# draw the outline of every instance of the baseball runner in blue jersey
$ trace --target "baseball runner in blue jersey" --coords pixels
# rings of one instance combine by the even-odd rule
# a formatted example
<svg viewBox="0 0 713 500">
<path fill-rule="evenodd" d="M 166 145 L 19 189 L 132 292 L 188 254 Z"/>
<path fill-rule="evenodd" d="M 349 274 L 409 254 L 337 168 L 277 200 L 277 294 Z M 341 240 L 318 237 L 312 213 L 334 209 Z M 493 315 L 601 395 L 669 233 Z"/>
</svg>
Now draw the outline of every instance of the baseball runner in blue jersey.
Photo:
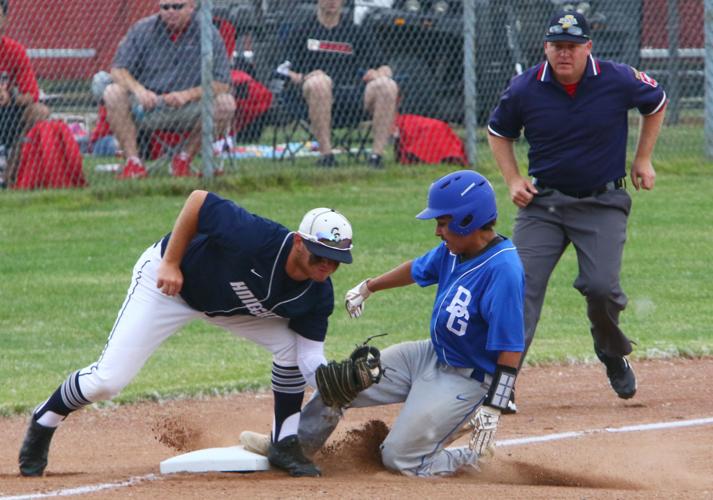
<svg viewBox="0 0 713 500">
<path fill-rule="evenodd" d="M 381 447 L 382 462 L 388 468 L 406 475 L 419 476 L 451 475 L 463 466 L 475 465 L 479 457 L 491 451 L 501 409 L 507 404 L 523 346 L 523 310 L 524 274 L 516 249 L 510 241 L 494 231 L 497 213 L 494 191 L 488 181 L 476 172 L 465 170 L 451 173 L 435 181 L 429 189 L 428 206 L 416 216 L 421 219 L 436 219 L 436 235 L 443 242 L 414 260 L 410 260 L 375 278 L 364 280 L 345 295 L 346 308 L 352 317 L 359 317 L 363 312 L 365 300 L 375 292 L 416 283 L 421 286 L 438 285 L 430 325 L 430 340 L 401 343 L 384 349 L 381 359 L 385 372 L 382 380 L 359 394 L 350 406 L 361 407 L 398 403 L 405 403 Z M 303 409 L 299 435 L 305 453 L 310 455 L 324 444 L 340 420 L 343 409 L 327 406 L 316 394 Z M 473 432 L 469 446 L 446 447 L 469 427 Z M 250 449 L 266 451 L 253 433 L 244 433 L 240 440 Z"/>
<path fill-rule="evenodd" d="M 98 361 L 71 374 L 48 399 L 34 410 L 19 456 L 20 473 L 25 476 L 41 476 L 46 466 L 50 442 L 56 428 L 70 413 L 90 404 L 114 397 L 133 379 L 160 344 L 188 322 L 199 318 L 264 347 L 273 354 L 272 385 L 274 396 L 274 422 L 268 457 L 271 463 L 295 476 L 318 476 L 320 470 L 302 454 L 297 435 L 305 384 L 316 385 L 315 375 L 326 363 L 322 347 L 334 301 L 331 277 L 341 263 L 351 263 L 352 229 L 347 219 L 333 209 L 319 208 L 307 212 L 296 233 L 277 223 L 254 214 L 215 194 L 197 190 L 189 196 L 176 221 L 173 231 L 147 249 L 136 263 L 128 293 Z"/>
<path fill-rule="evenodd" d="M 526 353 L 534 337 L 550 275 L 567 247 L 572 244 L 576 250 L 579 269 L 573 285 L 585 298 L 595 353 L 605 366 L 610 385 L 621 399 L 633 398 L 637 388 L 635 375 L 626 356 L 632 352 L 632 343 L 619 327 L 619 317 L 628 302 L 619 282 L 627 222 L 632 202 L 626 190 L 626 156 L 629 110 L 636 108 L 642 116 L 638 145 L 631 164 L 630 179 L 635 189 L 652 190 L 655 182 L 652 154 L 663 121 L 667 98 L 664 89 L 646 74 L 626 65 L 593 58 L 589 24 L 580 12 L 560 10 L 550 19 L 544 39 L 545 61 L 514 77 L 488 122 L 489 142 L 509 190 L 512 201 L 519 207 L 513 234 L 526 274 L 525 323 Z M 512 145 L 523 130 L 529 145 L 528 177 L 521 176 Z"/>
</svg>

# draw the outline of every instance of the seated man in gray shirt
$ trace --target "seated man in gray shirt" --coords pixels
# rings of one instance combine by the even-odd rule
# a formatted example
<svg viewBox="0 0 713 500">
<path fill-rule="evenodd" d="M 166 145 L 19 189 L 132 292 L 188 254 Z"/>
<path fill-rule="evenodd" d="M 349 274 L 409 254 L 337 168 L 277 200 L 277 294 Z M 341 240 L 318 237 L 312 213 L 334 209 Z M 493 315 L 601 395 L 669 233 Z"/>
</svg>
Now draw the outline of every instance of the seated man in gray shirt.
<svg viewBox="0 0 713 500">
<path fill-rule="evenodd" d="M 171 168 L 173 176 L 189 176 L 191 160 L 200 148 L 201 128 L 201 49 L 199 21 L 195 12 L 195 0 L 158 0 L 159 13 L 140 20 L 132 26 L 120 43 L 114 58 L 111 73 L 113 83 L 107 86 L 103 94 L 109 123 L 125 154 L 126 163 L 118 177 L 124 179 L 144 177 L 148 174 L 139 157 L 137 141 L 137 129 L 154 130 L 191 131 L 183 149 L 172 159 Z M 213 27 L 211 35 L 213 48 L 213 78 L 215 131 L 220 132 L 227 127 L 235 111 L 235 102 L 230 92 L 230 70 L 224 43 L 218 31 Z"/>
</svg>

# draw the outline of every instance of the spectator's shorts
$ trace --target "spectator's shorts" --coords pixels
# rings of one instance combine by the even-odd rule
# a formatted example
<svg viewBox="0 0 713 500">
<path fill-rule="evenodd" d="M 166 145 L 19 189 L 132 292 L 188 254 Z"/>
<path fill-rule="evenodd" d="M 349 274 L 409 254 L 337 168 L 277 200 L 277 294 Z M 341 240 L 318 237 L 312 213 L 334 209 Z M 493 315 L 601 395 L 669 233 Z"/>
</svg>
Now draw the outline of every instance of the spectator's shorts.
<svg viewBox="0 0 713 500">
<path fill-rule="evenodd" d="M 134 118 L 138 128 L 146 130 L 158 130 L 189 131 L 193 129 L 201 118 L 201 110 L 202 102 L 200 101 L 193 101 L 179 108 L 172 107 L 164 105 L 144 112 L 142 116 L 137 116 L 134 111 Z M 216 98 L 223 94 L 218 94 Z"/>
<path fill-rule="evenodd" d="M 333 90 L 332 128 L 342 128 L 355 125 L 361 121 L 367 119 L 368 114 L 365 109 L 364 102 L 364 97 L 365 85 L 361 84 L 353 86 L 336 86 Z M 285 100 L 286 107 L 291 110 L 294 116 L 301 118 L 308 119 L 308 111 L 306 102 L 302 94 L 302 89 L 294 86 L 290 86 L 289 90 L 286 91 Z"/>
<path fill-rule="evenodd" d="M 161 129 L 177 131 L 185 131 L 192 130 L 195 126 L 201 115 L 201 101 L 193 101 L 179 108 L 167 106 L 158 107 L 144 112 L 143 117 L 134 116 L 137 126 L 142 129 L 153 130 Z"/>
<path fill-rule="evenodd" d="M 15 143 L 22 130 L 22 117 L 25 108 L 12 104 L 7 106 L 0 106 L 0 144 L 4 145 L 7 149 L 11 148 Z"/>
</svg>

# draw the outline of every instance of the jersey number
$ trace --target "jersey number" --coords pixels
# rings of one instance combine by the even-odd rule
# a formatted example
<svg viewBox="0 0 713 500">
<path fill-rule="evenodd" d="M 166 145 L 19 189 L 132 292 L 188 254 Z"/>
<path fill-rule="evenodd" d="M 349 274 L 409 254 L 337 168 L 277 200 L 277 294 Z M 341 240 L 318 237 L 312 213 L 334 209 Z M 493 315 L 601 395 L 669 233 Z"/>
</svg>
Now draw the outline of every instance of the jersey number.
<svg viewBox="0 0 713 500">
<path fill-rule="evenodd" d="M 465 335 L 469 318 L 467 307 L 470 303 L 472 297 L 469 290 L 461 286 L 460 285 L 453 299 L 446 310 L 450 315 L 446 325 L 448 330 L 458 336 L 462 336 Z"/>
</svg>

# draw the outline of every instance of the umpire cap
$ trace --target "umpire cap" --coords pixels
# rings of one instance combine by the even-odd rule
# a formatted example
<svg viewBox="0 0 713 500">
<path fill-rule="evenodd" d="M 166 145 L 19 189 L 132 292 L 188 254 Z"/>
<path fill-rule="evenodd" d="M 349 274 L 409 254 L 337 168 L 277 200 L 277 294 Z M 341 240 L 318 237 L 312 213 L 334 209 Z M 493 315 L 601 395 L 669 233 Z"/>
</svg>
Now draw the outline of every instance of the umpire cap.
<svg viewBox="0 0 713 500">
<path fill-rule="evenodd" d="M 590 27 L 584 15 L 576 11 L 564 10 L 560 10 L 550 19 L 545 37 L 545 41 L 550 42 L 555 42 L 560 41 L 581 44 L 587 43 L 590 39 Z"/>
</svg>

